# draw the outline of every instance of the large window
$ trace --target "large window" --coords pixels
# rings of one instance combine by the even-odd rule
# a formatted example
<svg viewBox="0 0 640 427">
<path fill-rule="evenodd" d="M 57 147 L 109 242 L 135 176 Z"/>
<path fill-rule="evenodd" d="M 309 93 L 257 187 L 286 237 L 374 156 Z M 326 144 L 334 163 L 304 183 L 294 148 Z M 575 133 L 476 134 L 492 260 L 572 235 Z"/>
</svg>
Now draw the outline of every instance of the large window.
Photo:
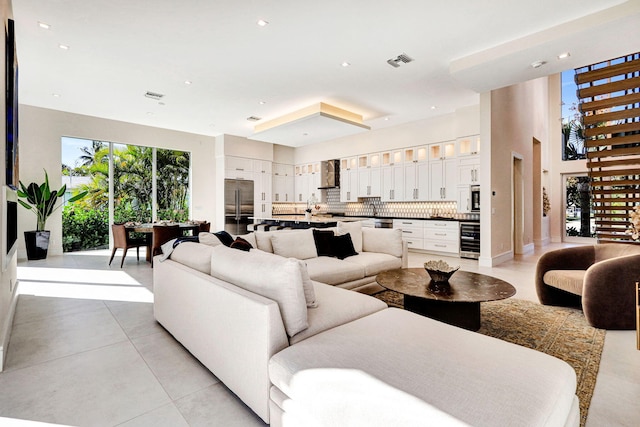
<svg viewBox="0 0 640 427">
<path fill-rule="evenodd" d="M 574 238 L 588 238 L 595 237 L 595 222 L 591 206 L 589 182 L 589 178 L 584 174 L 568 174 L 564 176 L 565 198 L 565 241 L 580 240 Z"/>
<path fill-rule="evenodd" d="M 571 160 L 586 159 L 586 154 L 584 140 L 584 129 L 580 117 L 580 113 L 578 109 L 577 86 L 575 82 L 575 70 L 568 70 L 561 73 L 562 83 L 561 89 L 562 105 L 562 116 L 563 160 Z"/>
<path fill-rule="evenodd" d="M 69 195 L 78 190 L 87 190 L 89 195 L 72 206 L 65 206 L 63 213 L 63 250 L 86 249 L 108 247 L 110 211 L 115 224 L 129 221 L 148 222 L 159 220 L 186 221 L 189 217 L 189 200 L 190 152 L 71 138 L 64 137 L 62 141 L 62 175 Z"/>
</svg>

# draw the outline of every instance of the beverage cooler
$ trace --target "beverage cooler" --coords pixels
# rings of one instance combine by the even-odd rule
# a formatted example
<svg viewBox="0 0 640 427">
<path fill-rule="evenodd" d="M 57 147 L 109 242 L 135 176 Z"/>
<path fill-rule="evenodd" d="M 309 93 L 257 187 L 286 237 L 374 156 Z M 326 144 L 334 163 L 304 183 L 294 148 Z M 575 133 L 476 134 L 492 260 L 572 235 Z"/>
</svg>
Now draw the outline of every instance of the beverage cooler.
<svg viewBox="0 0 640 427">
<path fill-rule="evenodd" d="M 480 254 L 480 222 L 460 222 L 460 257 L 465 258 L 478 259 Z"/>
</svg>

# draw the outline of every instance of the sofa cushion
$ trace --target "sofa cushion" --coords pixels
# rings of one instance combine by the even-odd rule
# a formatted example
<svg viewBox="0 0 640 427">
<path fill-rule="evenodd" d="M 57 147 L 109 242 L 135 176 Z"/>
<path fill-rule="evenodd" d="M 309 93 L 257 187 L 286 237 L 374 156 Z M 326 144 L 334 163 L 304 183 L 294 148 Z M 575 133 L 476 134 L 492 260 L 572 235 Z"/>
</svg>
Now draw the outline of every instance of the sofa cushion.
<svg viewBox="0 0 640 427">
<path fill-rule="evenodd" d="M 290 338 L 290 345 L 324 331 L 381 310 L 387 308 L 386 304 L 377 298 L 318 282 L 313 282 L 314 290 L 318 303 L 318 307 L 312 310 L 308 310 L 308 319 L 309 327 L 303 331 Z"/>
<path fill-rule="evenodd" d="M 302 260 L 310 258 L 314 258 L 318 256 L 313 235 L 313 231 L 310 229 L 286 233 L 276 232 L 271 235 L 271 242 L 274 253 L 283 257 L 300 259 Z"/>
<path fill-rule="evenodd" d="M 344 235 L 350 233 L 354 248 L 357 253 L 362 252 L 363 248 L 362 231 L 361 221 L 354 221 L 352 222 L 337 222 L 337 235 Z"/>
<path fill-rule="evenodd" d="M 396 257 L 401 258 L 403 254 L 402 229 L 390 229 L 372 228 L 364 227 L 362 230 L 362 252 L 372 252 L 388 254 Z"/>
<path fill-rule="evenodd" d="M 360 265 L 343 261 L 336 258 L 328 257 L 319 257 L 306 260 L 308 272 L 312 280 L 332 285 L 342 284 L 347 282 L 364 278 L 364 268 Z"/>
<path fill-rule="evenodd" d="M 313 235 L 317 253 L 317 256 L 333 256 L 332 247 L 332 241 L 335 233 L 331 230 L 319 230 L 313 229 Z"/>
<path fill-rule="evenodd" d="M 256 239 L 256 243 L 255 247 L 265 252 L 273 253 L 273 249 L 271 240 L 271 236 L 278 234 L 278 235 L 286 233 L 295 233 L 299 230 L 282 230 L 280 231 L 256 231 L 253 233 Z"/>
<path fill-rule="evenodd" d="M 315 293 L 314 286 L 307 269 L 306 262 L 302 260 L 298 260 L 300 266 L 304 293 L 307 307 L 310 308 L 317 308 L 318 306 L 317 299 Z"/>
<path fill-rule="evenodd" d="M 199 242 L 206 245 L 211 246 L 217 246 L 222 244 L 222 243 L 219 238 L 212 233 L 208 232 L 200 232 L 198 235 Z"/>
<path fill-rule="evenodd" d="M 277 302 L 287 334 L 292 336 L 308 327 L 307 316 L 307 310 L 302 281 L 302 273 L 298 260 L 285 258 L 259 251 L 243 252 L 220 245 L 211 249 L 211 276 L 228 282 Z"/>
<path fill-rule="evenodd" d="M 584 277 L 587 271 L 583 270 L 549 270 L 544 274 L 543 279 L 545 284 L 558 288 L 577 295 L 582 295 Z"/>
<path fill-rule="evenodd" d="M 257 244 L 255 234 L 253 233 L 246 233 L 248 234 L 238 235 L 231 236 L 235 239 L 239 237 L 243 238 L 246 241 L 253 247 L 251 248 L 257 248 Z"/>
<path fill-rule="evenodd" d="M 353 263 L 363 267 L 365 276 L 372 276 L 384 271 L 400 268 L 402 267 L 402 259 L 385 253 L 367 252 L 363 252 L 355 256 L 345 258 L 345 262 Z"/>
<path fill-rule="evenodd" d="M 211 258 L 213 247 L 199 243 L 191 242 L 183 242 L 174 247 L 170 257 L 174 261 L 199 271 L 206 274 L 210 274 L 211 270 Z M 214 236 L 215 239 L 218 239 Z"/>
<path fill-rule="evenodd" d="M 272 383 L 290 399 L 289 404 L 302 411 L 307 410 L 321 417 L 338 410 L 342 419 L 348 419 L 359 411 L 355 394 L 345 392 L 360 388 L 354 383 L 357 379 L 350 375 L 334 375 L 329 395 L 323 384 L 332 373 L 360 371 L 433 406 L 467 424 L 477 426 L 563 426 L 574 408 L 576 384 L 576 374 L 568 364 L 558 359 L 537 351 L 442 323 L 404 310 L 389 308 L 315 335 L 283 350 L 273 356 L 269 363 L 269 375 Z M 389 406 L 385 405 L 377 413 L 386 419 L 357 425 L 389 425 Z M 337 399 L 330 399 L 336 390 L 344 390 Z M 417 426 L 425 420 L 417 420 Z"/>
</svg>

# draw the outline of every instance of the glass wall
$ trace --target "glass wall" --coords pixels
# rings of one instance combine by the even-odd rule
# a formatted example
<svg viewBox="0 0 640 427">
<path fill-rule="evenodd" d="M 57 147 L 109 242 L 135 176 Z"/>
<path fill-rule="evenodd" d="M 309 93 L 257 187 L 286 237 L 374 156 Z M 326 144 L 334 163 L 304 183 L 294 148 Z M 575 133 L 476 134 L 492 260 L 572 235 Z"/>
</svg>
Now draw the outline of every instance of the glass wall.
<svg viewBox="0 0 640 427">
<path fill-rule="evenodd" d="M 564 176 L 565 198 L 565 241 L 578 241 L 582 238 L 590 238 L 595 237 L 595 221 L 591 207 L 589 178 L 584 174 L 568 174 Z"/>
<path fill-rule="evenodd" d="M 82 249 L 103 248 L 109 247 L 109 212 L 113 212 L 113 223 L 121 223 L 132 221 L 145 223 L 161 220 L 184 221 L 189 219 L 190 173 L 190 153 L 181 151 L 63 137 L 62 142 L 62 167 L 63 183 L 67 185 L 67 199 L 76 191 L 88 190 L 88 196 L 73 205 L 65 206 L 63 210 L 63 251 Z M 112 169 L 109 163 L 112 158 Z"/>
<path fill-rule="evenodd" d="M 571 160 L 586 159 L 586 154 L 584 139 L 584 127 L 581 120 L 578 108 L 577 90 L 577 86 L 575 82 L 575 70 L 568 70 L 561 73 L 562 84 L 561 88 L 562 104 L 562 114 L 563 160 Z"/>
</svg>

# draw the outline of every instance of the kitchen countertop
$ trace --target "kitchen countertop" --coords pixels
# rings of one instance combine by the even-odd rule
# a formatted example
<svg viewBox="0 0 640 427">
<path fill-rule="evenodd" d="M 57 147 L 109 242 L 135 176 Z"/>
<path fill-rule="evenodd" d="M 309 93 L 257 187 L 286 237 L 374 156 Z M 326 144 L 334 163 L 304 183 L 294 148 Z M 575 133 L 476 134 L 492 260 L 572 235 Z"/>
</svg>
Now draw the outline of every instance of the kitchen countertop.
<svg viewBox="0 0 640 427">
<path fill-rule="evenodd" d="M 324 222 L 347 221 L 357 221 L 373 219 L 423 220 L 444 221 L 471 222 L 480 222 L 476 219 L 468 219 L 445 217 L 432 217 L 428 218 L 420 217 L 406 217 L 384 216 L 346 216 L 342 214 L 324 215 L 312 215 L 312 222 Z M 281 214 L 279 215 L 274 215 L 269 218 L 260 218 L 263 220 L 288 221 L 307 221 L 304 215 L 296 214 Z"/>
</svg>

